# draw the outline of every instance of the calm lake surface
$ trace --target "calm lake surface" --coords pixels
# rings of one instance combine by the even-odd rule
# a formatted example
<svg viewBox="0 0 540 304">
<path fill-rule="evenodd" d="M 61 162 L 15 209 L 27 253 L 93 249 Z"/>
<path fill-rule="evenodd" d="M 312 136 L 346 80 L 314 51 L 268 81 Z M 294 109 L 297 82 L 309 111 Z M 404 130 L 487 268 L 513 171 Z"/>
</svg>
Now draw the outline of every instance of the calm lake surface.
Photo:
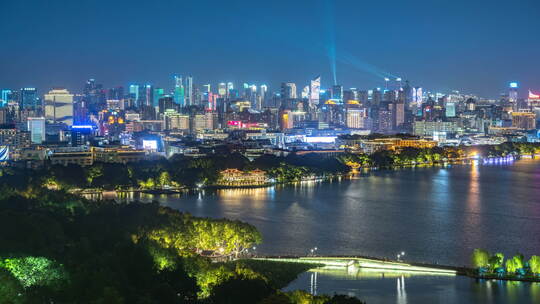
<svg viewBox="0 0 540 304">
<path fill-rule="evenodd" d="M 155 199 L 167 206 L 199 216 L 238 219 L 253 224 L 262 232 L 264 241 L 257 249 L 258 254 L 273 255 L 305 255 L 315 246 L 319 255 L 361 255 L 394 258 L 398 252 L 405 251 L 405 261 L 429 262 L 450 265 L 468 265 L 473 248 L 484 248 L 491 251 L 499 251 L 508 256 L 520 252 L 528 258 L 531 254 L 540 254 L 540 160 L 521 160 L 511 164 L 478 164 L 431 168 L 420 168 L 371 172 L 352 180 L 303 183 L 297 185 L 257 189 L 239 189 L 212 191 L 191 195 L 173 196 L 140 196 L 145 201 Z M 401 277 L 356 276 L 319 273 L 318 278 L 318 293 L 354 293 L 369 303 L 432 303 L 441 302 L 456 303 L 533 303 L 540 300 L 538 284 L 516 283 L 477 282 L 465 277 L 440 277 L 409 275 L 403 277 L 407 297 L 398 296 Z M 291 287 L 309 289 L 312 273 L 305 273 Z"/>
</svg>

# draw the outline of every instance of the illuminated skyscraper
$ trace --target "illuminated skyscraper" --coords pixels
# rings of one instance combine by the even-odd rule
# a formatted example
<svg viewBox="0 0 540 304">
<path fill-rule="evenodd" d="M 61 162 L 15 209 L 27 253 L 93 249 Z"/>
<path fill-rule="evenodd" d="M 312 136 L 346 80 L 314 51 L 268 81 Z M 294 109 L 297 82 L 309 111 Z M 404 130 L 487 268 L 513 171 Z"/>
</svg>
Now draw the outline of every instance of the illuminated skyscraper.
<svg viewBox="0 0 540 304">
<path fill-rule="evenodd" d="M 413 88 L 412 89 L 412 104 L 416 107 L 417 113 L 417 114 L 421 112 L 423 100 L 423 95 L 422 88 L 420 87 L 415 87 Z"/>
<path fill-rule="evenodd" d="M 11 99 L 12 91 L 8 89 L 4 89 L 1 91 L 0 102 L 0 107 L 4 107 Z"/>
<path fill-rule="evenodd" d="M 185 107 L 185 94 L 182 77 L 180 76 L 174 76 L 175 81 L 174 92 L 174 102 L 181 107 Z"/>
<path fill-rule="evenodd" d="M 139 85 L 133 84 L 129 86 L 129 92 L 130 98 L 133 98 L 136 102 L 139 98 Z"/>
<path fill-rule="evenodd" d="M 343 101 L 343 86 L 339 85 L 333 85 L 331 89 L 331 99 L 338 101 Z"/>
<path fill-rule="evenodd" d="M 37 96 L 37 92 L 36 88 L 22 88 L 20 94 L 20 103 L 19 105 L 20 109 L 24 109 L 39 110 L 41 109 L 41 106 L 39 97 Z"/>
<path fill-rule="evenodd" d="M 44 95 L 45 101 L 45 119 L 54 123 L 64 123 L 69 126 L 73 125 L 73 95 L 69 93 L 66 89 L 54 89 Z"/>
<path fill-rule="evenodd" d="M 301 94 L 301 98 L 303 99 L 307 99 L 309 98 L 309 94 L 310 88 L 309 86 L 305 86 L 302 91 Z"/>
<path fill-rule="evenodd" d="M 190 106 L 195 104 L 194 98 L 193 81 L 193 77 L 191 76 L 187 76 L 185 80 L 185 87 L 184 85 L 185 91 L 185 104 L 186 106 Z"/>
<path fill-rule="evenodd" d="M 144 103 L 145 106 L 153 106 L 154 100 L 153 101 L 154 90 L 153 86 L 149 84 L 148 83 L 145 87 L 144 96 L 145 96 Z"/>
<path fill-rule="evenodd" d="M 296 84 L 294 83 L 282 83 L 281 88 L 281 98 L 284 99 L 296 99 L 297 97 L 297 93 Z"/>
<path fill-rule="evenodd" d="M 321 77 L 319 76 L 310 81 L 310 91 L 309 106 L 312 107 L 316 107 L 319 103 L 320 93 Z"/>
<path fill-rule="evenodd" d="M 347 128 L 354 129 L 359 129 L 364 128 L 365 111 L 362 109 L 347 109 L 346 116 L 346 124 Z"/>
<path fill-rule="evenodd" d="M 226 83 L 219 83 L 218 86 L 218 95 L 222 98 L 228 97 L 227 96 L 228 91 Z"/>
<path fill-rule="evenodd" d="M 31 142 L 34 144 L 41 144 L 44 140 L 45 142 L 45 118 L 43 117 L 29 117 L 27 120 L 27 127 L 29 132 L 30 130 L 31 138 Z"/>
<path fill-rule="evenodd" d="M 117 86 L 119 87 L 116 87 L 109 89 L 108 94 L 108 99 L 113 100 L 123 100 L 124 98 L 124 88 L 121 86 Z"/>
<path fill-rule="evenodd" d="M 511 82 L 509 86 L 509 102 L 513 104 L 516 104 L 518 99 L 518 83 L 516 82 Z"/>
<path fill-rule="evenodd" d="M 453 102 L 448 102 L 446 103 L 445 116 L 448 117 L 455 117 L 456 115 L 456 104 Z"/>
<path fill-rule="evenodd" d="M 154 88 L 153 91 L 153 99 L 152 106 L 157 107 L 159 107 L 159 101 L 164 95 L 164 89 L 160 88 Z"/>
</svg>

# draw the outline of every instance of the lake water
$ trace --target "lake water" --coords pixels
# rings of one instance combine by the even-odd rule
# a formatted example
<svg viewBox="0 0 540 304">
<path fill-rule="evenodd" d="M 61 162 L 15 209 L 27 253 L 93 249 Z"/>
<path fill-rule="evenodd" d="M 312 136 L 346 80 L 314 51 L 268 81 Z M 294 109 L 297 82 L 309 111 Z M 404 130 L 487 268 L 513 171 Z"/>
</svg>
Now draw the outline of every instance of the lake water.
<svg viewBox="0 0 540 304">
<path fill-rule="evenodd" d="M 482 248 L 510 255 L 520 252 L 527 256 L 540 253 L 540 161 L 521 160 L 511 164 L 479 164 L 381 171 L 375 171 L 352 180 L 303 183 L 291 186 L 256 189 L 236 189 L 213 191 L 190 195 L 153 197 L 142 195 L 141 200 L 157 199 L 164 205 L 199 216 L 238 219 L 253 224 L 262 232 L 264 241 L 257 249 L 258 254 L 275 255 L 304 255 L 317 246 L 316 253 L 322 255 L 359 255 L 394 258 L 398 252 L 405 251 L 405 260 L 458 266 L 468 265 L 473 248 Z M 534 284 L 515 285 L 491 283 L 477 283 L 473 280 L 461 277 L 451 278 L 414 276 L 404 278 L 409 303 L 434 303 L 422 300 L 422 293 L 430 293 L 429 300 L 445 299 L 451 302 L 452 297 L 462 297 L 487 303 L 493 302 L 485 294 L 495 290 L 505 290 L 491 295 L 504 303 L 516 294 L 521 303 L 527 303 L 540 296 Z M 352 278 L 319 274 L 320 289 L 325 293 L 352 290 L 369 303 L 378 303 L 376 293 L 380 300 L 389 300 L 383 296 L 396 289 L 397 279 Z M 309 285 L 309 273 L 305 273 L 293 286 Z M 390 302 L 398 301 L 396 293 Z"/>
</svg>

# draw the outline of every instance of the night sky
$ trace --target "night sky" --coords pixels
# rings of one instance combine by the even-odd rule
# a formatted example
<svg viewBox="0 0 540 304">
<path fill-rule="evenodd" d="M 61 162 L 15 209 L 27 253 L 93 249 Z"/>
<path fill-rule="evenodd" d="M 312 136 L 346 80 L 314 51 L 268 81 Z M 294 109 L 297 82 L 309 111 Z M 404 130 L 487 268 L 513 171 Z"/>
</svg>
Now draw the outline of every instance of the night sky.
<svg viewBox="0 0 540 304">
<path fill-rule="evenodd" d="M 64 87 L 79 93 L 86 79 L 93 78 L 109 87 L 135 82 L 150 83 L 168 89 L 172 86 L 174 74 L 193 75 L 197 85 L 226 81 L 268 84 L 273 91 L 284 81 L 296 82 L 299 89 L 320 73 L 325 87 L 333 84 L 335 65 L 337 82 L 345 86 L 366 89 L 384 85 L 383 76 L 399 76 L 427 89 L 445 91 L 456 89 L 493 98 L 506 89 L 509 81 L 517 80 L 524 91 L 529 88 L 540 91 L 540 1 L 431 0 L 427 1 L 355 1 L 329 0 L 213 1 L 201 0 L 183 1 L 45 0 L 0 0 L 0 88 L 37 87 L 42 93 L 52 87 Z"/>
</svg>

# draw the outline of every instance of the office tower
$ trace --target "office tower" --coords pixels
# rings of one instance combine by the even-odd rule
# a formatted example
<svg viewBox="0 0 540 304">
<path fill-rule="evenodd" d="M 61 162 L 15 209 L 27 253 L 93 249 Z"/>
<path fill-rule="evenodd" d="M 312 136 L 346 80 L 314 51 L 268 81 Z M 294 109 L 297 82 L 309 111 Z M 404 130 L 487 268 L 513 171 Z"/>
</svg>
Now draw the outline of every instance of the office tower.
<svg viewBox="0 0 540 304">
<path fill-rule="evenodd" d="M 305 86 L 302 91 L 301 94 L 301 98 L 304 99 L 308 99 L 309 97 L 309 90 L 310 90 L 309 86 Z"/>
<path fill-rule="evenodd" d="M 284 99 L 296 99 L 297 97 L 297 93 L 296 84 L 294 83 L 282 83 L 281 88 L 281 98 Z"/>
<path fill-rule="evenodd" d="M 476 101 L 472 98 L 468 98 L 466 101 L 466 107 L 467 111 L 475 111 L 476 107 Z"/>
<path fill-rule="evenodd" d="M 283 131 L 288 129 L 292 129 L 294 127 L 293 123 L 294 123 L 292 114 L 293 115 L 291 110 L 286 109 L 280 112 L 279 119 L 280 129 Z"/>
<path fill-rule="evenodd" d="M 347 109 L 346 116 L 346 124 L 347 128 L 354 129 L 360 129 L 364 127 L 364 117 L 365 111 L 362 109 Z"/>
<path fill-rule="evenodd" d="M 205 130 L 207 126 L 205 114 L 196 114 L 192 117 L 191 122 L 191 133 L 193 133 L 194 134 Z"/>
<path fill-rule="evenodd" d="M 176 76 L 174 77 L 175 81 L 174 92 L 173 97 L 174 95 L 174 101 L 178 106 L 183 107 L 185 106 L 185 92 L 182 77 L 180 76 Z"/>
<path fill-rule="evenodd" d="M 317 76 L 315 79 L 311 80 L 310 85 L 310 91 L 309 106 L 313 108 L 317 106 L 319 104 L 320 94 L 321 77 Z"/>
<path fill-rule="evenodd" d="M 523 130 L 532 130 L 536 128 L 536 114 L 531 112 L 513 112 L 511 113 L 512 117 L 512 127 Z"/>
<path fill-rule="evenodd" d="M 139 85 L 135 84 L 133 84 L 129 86 L 129 94 L 130 98 L 134 100 L 136 104 L 139 100 Z"/>
<path fill-rule="evenodd" d="M 335 85 L 331 87 L 331 99 L 335 100 L 336 101 L 343 102 L 343 86 L 339 85 Z"/>
<path fill-rule="evenodd" d="M 0 108 L 0 125 L 4 125 L 9 123 L 9 110 L 6 108 Z"/>
<path fill-rule="evenodd" d="M 154 88 L 152 85 L 148 84 L 144 86 L 144 99 L 143 101 L 145 106 L 149 107 L 153 107 L 154 101 L 153 94 L 154 96 Z"/>
<path fill-rule="evenodd" d="M 160 88 L 155 88 L 153 89 L 152 98 L 152 106 L 155 107 L 159 107 L 159 101 L 164 95 L 164 89 Z"/>
<path fill-rule="evenodd" d="M 45 116 L 46 120 L 55 123 L 64 123 L 70 127 L 73 123 L 73 95 L 69 93 L 66 89 L 54 89 L 44 95 L 45 101 Z"/>
<path fill-rule="evenodd" d="M 267 106 L 267 102 L 268 86 L 264 84 L 260 86 L 260 89 L 259 94 L 261 98 L 261 104 L 262 102 L 261 108 Z"/>
<path fill-rule="evenodd" d="M 390 104 L 393 117 L 393 130 L 397 130 L 403 126 L 405 122 L 405 106 L 404 102 L 396 101 L 394 103 Z"/>
<path fill-rule="evenodd" d="M 22 88 L 20 92 L 20 100 L 19 107 L 21 110 L 25 109 L 37 111 L 41 110 L 42 107 L 40 101 L 39 97 L 37 95 L 37 90 L 34 88 Z"/>
<path fill-rule="evenodd" d="M 34 144 L 39 144 L 43 143 L 44 140 L 45 142 L 45 118 L 43 117 L 29 117 L 27 120 L 27 126 L 29 133 L 30 131 L 31 142 Z"/>
<path fill-rule="evenodd" d="M 222 98 L 226 98 L 227 96 L 227 87 L 226 83 L 219 83 L 218 86 L 218 95 Z"/>
<path fill-rule="evenodd" d="M 358 100 L 362 105 L 367 106 L 369 105 L 368 91 L 362 90 L 364 91 L 358 91 Z"/>
<path fill-rule="evenodd" d="M 185 80 L 185 87 L 184 85 L 185 91 L 185 105 L 188 106 L 195 105 L 194 97 L 193 82 L 193 77 L 191 76 L 187 76 Z"/>
<path fill-rule="evenodd" d="M 165 95 L 158 99 L 158 112 L 162 114 L 166 112 L 168 110 L 175 110 L 178 108 L 177 107 L 172 96 L 168 95 Z"/>
<path fill-rule="evenodd" d="M 106 108 L 106 103 L 107 97 L 106 93 L 101 84 L 96 84 L 95 79 L 89 79 L 85 84 L 83 91 L 83 95 L 82 99 L 83 107 L 84 108 L 91 113 L 95 114 L 100 111 Z"/>
<path fill-rule="evenodd" d="M 397 96 L 396 91 L 392 90 L 385 90 L 383 96 L 383 101 L 389 102 L 393 102 L 397 100 Z"/>
<path fill-rule="evenodd" d="M 227 90 L 226 94 L 228 98 L 235 98 L 237 97 L 237 93 L 234 92 L 234 84 L 232 82 L 228 82 L 227 85 Z"/>
<path fill-rule="evenodd" d="M 203 115 L 205 115 L 205 129 L 208 130 L 213 130 L 218 128 L 218 117 L 217 113 L 211 112 L 207 112 Z"/>
<path fill-rule="evenodd" d="M 423 95 L 422 88 L 420 87 L 412 87 L 411 90 L 412 97 L 410 106 L 413 111 L 414 115 L 417 116 L 421 115 L 422 111 Z"/>
<path fill-rule="evenodd" d="M 446 103 L 445 112 L 445 116 L 448 117 L 455 117 L 456 115 L 456 104 L 453 102 L 448 102 Z"/>
<path fill-rule="evenodd" d="M 4 89 L 1 91 L 0 102 L 0 107 L 5 107 L 11 99 L 12 93 L 12 91 L 8 89 Z"/>
<path fill-rule="evenodd" d="M 114 87 L 109 89 L 108 94 L 108 100 L 123 100 L 124 98 L 124 88 L 121 86 L 117 86 L 119 87 Z"/>
<path fill-rule="evenodd" d="M 382 100 L 382 93 L 380 89 L 381 88 L 377 88 L 373 90 L 371 94 L 371 105 L 374 106 L 379 106 Z"/>
<path fill-rule="evenodd" d="M 203 93 L 207 93 L 211 92 L 211 86 L 210 84 L 206 84 L 202 86 L 203 88 Z"/>
<path fill-rule="evenodd" d="M 170 109 L 169 109 L 164 112 L 165 123 L 165 129 L 168 130 L 186 131 L 189 130 L 190 126 L 190 119 L 189 115 L 182 114 L 178 113 L 174 110 Z"/>
<path fill-rule="evenodd" d="M 510 103 L 515 104 L 517 103 L 518 97 L 518 83 L 516 82 L 511 82 L 509 86 L 509 93 L 508 98 Z"/>
<path fill-rule="evenodd" d="M 392 111 L 384 108 L 380 108 L 378 112 L 378 127 L 377 131 L 383 133 L 387 133 L 391 132 L 393 128 Z"/>
</svg>

